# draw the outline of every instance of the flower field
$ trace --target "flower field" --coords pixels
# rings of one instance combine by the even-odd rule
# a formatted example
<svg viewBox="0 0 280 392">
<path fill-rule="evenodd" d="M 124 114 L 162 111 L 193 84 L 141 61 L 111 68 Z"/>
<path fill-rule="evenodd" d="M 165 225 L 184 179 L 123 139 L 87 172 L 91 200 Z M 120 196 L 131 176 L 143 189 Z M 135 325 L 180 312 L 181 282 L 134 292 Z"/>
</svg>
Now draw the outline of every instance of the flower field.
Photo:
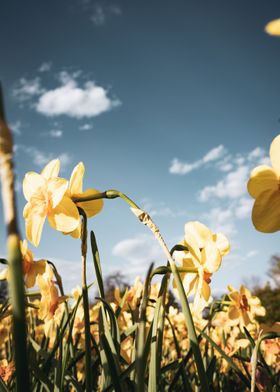
<svg viewBox="0 0 280 392">
<path fill-rule="evenodd" d="M 186 223 L 181 242 L 168 249 L 159 229 L 149 215 L 124 194 L 115 190 L 100 192 L 94 189 L 83 190 L 84 165 L 81 161 L 74 169 L 69 181 L 59 176 L 60 163 L 58 159 L 50 161 L 40 173 L 28 172 L 23 179 L 23 191 L 26 201 L 23 213 L 27 239 L 19 241 L 13 188 L 12 141 L 2 113 L 1 126 L 1 154 L 3 199 L 8 236 L 8 257 L 1 262 L 9 265 L 1 273 L 1 279 L 8 281 L 10 294 L 0 307 L 0 343 L 1 347 L 0 384 L 1 391 L 19 390 L 26 391 L 246 391 L 278 391 L 280 378 L 280 321 L 271 325 L 260 323 L 257 318 L 267 314 L 259 298 L 255 296 L 243 285 L 239 288 L 232 288 L 229 276 L 228 291 L 222 297 L 213 299 L 211 295 L 211 279 L 230 251 L 230 245 L 223 233 L 214 233 L 202 223 L 195 221 Z M 144 283 L 138 277 L 132 286 L 122 290 L 116 286 L 111 301 L 106 300 L 102 271 L 102 265 L 94 232 L 90 230 L 90 219 L 103 210 L 103 199 L 122 198 L 140 223 L 144 224 L 165 252 L 166 260 L 160 267 L 150 266 Z M 248 181 L 248 191 L 255 200 L 252 217 L 256 229 L 265 232 L 274 232 L 280 229 L 279 179 L 280 175 L 280 135 L 272 141 L 270 152 L 272 167 L 262 165 L 254 169 Z M 38 260 L 28 247 L 28 242 L 39 247 L 43 226 L 47 220 L 58 236 L 70 235 L 81 249 L 81 264 L 82 278 L 81 287 L 73 288 L 72 293 L 64 293 L 63 277 L 50 260 Z M 95 271 L 96 280 L 93 285 L 87 285 L 86 264 Z M 89 304 L 88 293 L 91 289 L 99 291 L 95 302 Z M 169 301 L 174 292 L 178 303 Z M 160 277 L 160 284 L 153 281 L 155 275 Z"/>
</svg>

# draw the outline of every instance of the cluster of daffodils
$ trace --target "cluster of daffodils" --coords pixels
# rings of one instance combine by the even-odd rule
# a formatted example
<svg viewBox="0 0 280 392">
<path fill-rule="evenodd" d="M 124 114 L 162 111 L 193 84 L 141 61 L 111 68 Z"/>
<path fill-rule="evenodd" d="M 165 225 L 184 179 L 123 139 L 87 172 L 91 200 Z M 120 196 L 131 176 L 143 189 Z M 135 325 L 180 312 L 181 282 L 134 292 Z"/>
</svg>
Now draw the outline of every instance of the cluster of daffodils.
<svg viewBox="0 0 280 392">
<path fill-rule="evenodd" d="M 27 202 L 24 208 L 23 215 L 25 220 L 26 234 L 27 239 L 34 245 L 38 246 L 40 241 L 44 223 L 47 217 L 51 227 L 65 234 L 69 234 L 75 238 L 80 237 L 80 216 L 78 208 L 81 207 L 88 217 L 96 215 L 103 208 L 103 202 L 101 199 L 75 203 L 74 198 L 91 196 L 99 192 L 94 189 L 89 189 L 83 192 L 83 188 L 84 166 L 82 162 L 75 167 L 72 173 L 69 181 L 63 178 L 59 177 L 60 162 L 57 158 L 47 164 L 40 174 L 33 172 L 28 172 L 25 176 L 23 182 L 23 192 Z"/>
</svg>

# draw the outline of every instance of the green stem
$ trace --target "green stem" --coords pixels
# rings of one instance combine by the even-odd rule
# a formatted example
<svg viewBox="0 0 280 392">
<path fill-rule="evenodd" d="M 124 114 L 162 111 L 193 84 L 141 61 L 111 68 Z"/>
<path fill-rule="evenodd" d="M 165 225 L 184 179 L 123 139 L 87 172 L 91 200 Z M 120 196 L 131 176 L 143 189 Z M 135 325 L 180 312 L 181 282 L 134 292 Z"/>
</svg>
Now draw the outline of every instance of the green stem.
<svg viewBox="0 0 280 392">
<path fill-rule="evenodd" d="M 91 360 L 91 343 L 90 326 L 89 307 L 88 292 L 86 276 L 86 266 L 87 244 L 87 219 L 86 215 L 83 210 L 79 207 L 79 211 L 82 216 L 81 239 L 82 268 L 82 290 L 83 302 L 84 314 L 85 336 L 85 363 L 86 373 L 85 371 L 86 391 L 91 392 L 92 390 Z"/>
<path fill-rule="evenodd" d="M 13 315 L 13 338 L 15 354 L 16 380 L 16 391 L 30 391 L 29 380 L 28 359 L 26 342 L 27 338 L 25 314 L 25 294 L 22 267 L 22 256 L 20 250 L 20 237 L 17 220 L 16 201 L 14 187 L 13 156 L 13 142 L 11 132 L 6 123 L 4 105 L 1 84 L 0 85 L 0 164 L 2 192 L 3 207 L 5 222 L 7 230 L 8 264 L 10 278 L 9 281 L 9 291 L 11 300 Z"/>
<path fill-rule="evenodd" d="M 182 304 L 182 308 L 188 331 L 190 342 L 193 352 L 201 385 L 202 392 L 209 392 L 208 382 L 200 350 L 195 328 L 187 298 L 178 270 L 165 242 L 161 235 L 159 230 L 147 213 L 141 210 L 131 199 L 121 192 L 116 190 L 108 190 L 108 191 L 85 197 L 73 198 L 74 203 L 93 200 L 104 198 L 109 199 L 120 197 L 132 208 L 132 212 L 137 216 L 139 220 L 151 230 L 166 255 L 170 267 L 176 284 L 180 299 Z"/>
</svg>

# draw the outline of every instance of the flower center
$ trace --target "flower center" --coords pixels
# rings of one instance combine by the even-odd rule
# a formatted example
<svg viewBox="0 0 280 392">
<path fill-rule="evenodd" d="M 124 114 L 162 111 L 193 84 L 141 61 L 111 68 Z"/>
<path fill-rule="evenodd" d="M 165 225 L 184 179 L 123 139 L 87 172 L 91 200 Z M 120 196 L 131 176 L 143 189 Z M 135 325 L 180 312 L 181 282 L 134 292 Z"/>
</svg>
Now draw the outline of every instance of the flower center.
<svg viewBox="0 0 280 392">
<path fill-rule="evenodd" d="M 240 308 L 243 310 L 247 311 L 249 310 L 249 306 L 247 298 L 244 294 L 241 297 L 240 304 Z"/>
<path fill-rule="evenodd" d="M 212 274 L 208 272 L 207 272 L 204 271 L 204 273 L 203 278 L 205 282 L 209 284 L 210 282 L 211 284 L 211 280 Z"/>
</svg>

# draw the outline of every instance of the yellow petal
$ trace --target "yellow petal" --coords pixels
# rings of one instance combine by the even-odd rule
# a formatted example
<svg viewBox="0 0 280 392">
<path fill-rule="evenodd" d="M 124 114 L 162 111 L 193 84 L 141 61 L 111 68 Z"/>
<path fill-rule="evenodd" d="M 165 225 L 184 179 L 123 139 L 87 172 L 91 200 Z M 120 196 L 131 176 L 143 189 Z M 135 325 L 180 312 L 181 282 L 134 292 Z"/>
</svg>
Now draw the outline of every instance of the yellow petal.
<svg viewBox="0 0 280 392">
<path fill-rule="evenodd" d="M 47 189 L 49 193 L 51 201 L 52 201 L 52 208 L 55 208 L 61 201 L 68 188 L 68 181 L 62 178 L 52 178 L 48 180 Z"/>
<path fill-rule="evenodd" d="M 35 213 L 32 213 L 32 210 L 25 219 L 26 235 L 27 238 L 33 245 L 37 247 L 39 244 L 41 237 L 43 227 L 46 217 Z"/>
<path fill-rule="evenodd" d="M 48 215 L 49 223 L 54 229 L 67 233 L 73 232 L 79 225 L 80 219 L 78 210 L 76 206 L 68 196 L 64 196 L 60 203 L 57 206 L 57 207 L 51 210 Z"/>
<path fill-rule="evenodd" d="M 47 164 L 42 171 L 41 174 L 45 179 L 49 179 L 52 177 L 57 177 L 59 173 L 60 167 L 60 163 L 59 159 L 54 159 Z"/>
<path fill-rule="evenodd" d="M 228 317 L 232 320 L 238 319 L 240 317 L 240 313 L 239 309 L 235 306 L 229 306 L 228 313 Z"/>
<path fill-rule="evenodd" d="M 210 298 L 211 293 L 210 286 L 206 283 L 208 282 L 203 281 L 201 294 L 205 301 L 208 303 L 209 298 Z"/>
<path fill-rule="evenodd" d="M 189 230 L 185 231 L 185 242 L 192 256 L 194 256 L 196 260 L 197 260 L 200 265 L 201 261 L 201 254 L 200 249 L 195 237 Z"/>
<path fill-rule="evenodd" d="M 74 195 L 82 193 L 82 189 L 84 173 L 85 171 L 84 165 L 81 161 L 80 163 L 76 165 L 72 172 L 69 184 L 69 187 L 71 195 Z"/>
<path fill-rule="evenodd" d="M 202 256 L 202 262 L 204 270 L 205 270 L 210 273 L 216 272 L 219 268 L 221 264 L 221 259 L 222 261 L 221 255 L 215 243 L 213 242 L 208 242 L 202 250 L 201 252 Z"/>
<path fill-rule="evenodd" d="M 272 164 L 273 167 L 276 171 L 279 177 L 280 173 L 280 135 L 278 135 L 272 142 L 270 148 L 270 157 Z"/>
<path fill-rule="evenodd" d="M 197 274 L 195 273 L 186 273 L 182 281 L 187 296 L 195 294 L 197 287 L 199 279 Z"/>
<path fill-rule="evenodd" d="M 251 173 L 250 178 L 248 182 L 247 187 L 249 193 L 253 198 L 257 198 L 261 193 L 267 190 L 277 190 L 279 185 L 279 178 L 275 170 L 270 167 L 265 165 L 262 165 L 255 168 Z"/>
<path fill-rule="evenodd" d="M 211 241 L 213 235 L 209 228 L 208 228 L 203 224 L 197 221 L 193 221 L 195 222 L 188 222 L 185 226 L 185 233 L 187 232 L 193 235 L 194 239 L 195 238 L 199 248 L 203 248 L 205 246 L 206 242 Z"/>
<path fill-rule="evenodd" d="M 96 199 L 98 200 L 94 200 L 85 202 L 81 202 L 77 203 L 78 206 L 82 208 L 85 212 L 88 218 L 89 218 L 99 213 L 102 209 L 104 204 L 102 199 Z M 87 189 L 87 190 L 80 195 L 80 196 L 84 197 L 88 197 L 87 196 L 99 193 L 100 192 L 94 189 Z"/>
<path fill-rule="evenodd" d="M 280 36 L 280 19 L 276 19 L 271 21 L 265 26 L 265 29 L 266 33 L 267 33 L 274 36 Z"/>
<path fill-rule="evenodd" d="M 214 235 L 214 240 L 219 251 L 221 255 L 222 256 L 226 255 L 229 253 L 230 249 L 230 245 L 228 240 L 222 233 L 218 233 Z"/>
<path fill-rule="evenodd" d="M 271 233 L 280 230 L 280 191 L 265 191 L 259 195 L 254 204 L 252 212 L 252 219 L 253 223 L 257 230 L 267 233 Z"/>
<path fill-rule="evenodd" d="M 26 172 L 23 182 L 23 194 L 27 201 L 29 201 L 32 196 L 37 190 L 38 188 L 45 187 L 46 185 L 46 181 L 44 177 L 39 174 L 35 172 L 28 172 L 27 174 Z"/>
</svg>

